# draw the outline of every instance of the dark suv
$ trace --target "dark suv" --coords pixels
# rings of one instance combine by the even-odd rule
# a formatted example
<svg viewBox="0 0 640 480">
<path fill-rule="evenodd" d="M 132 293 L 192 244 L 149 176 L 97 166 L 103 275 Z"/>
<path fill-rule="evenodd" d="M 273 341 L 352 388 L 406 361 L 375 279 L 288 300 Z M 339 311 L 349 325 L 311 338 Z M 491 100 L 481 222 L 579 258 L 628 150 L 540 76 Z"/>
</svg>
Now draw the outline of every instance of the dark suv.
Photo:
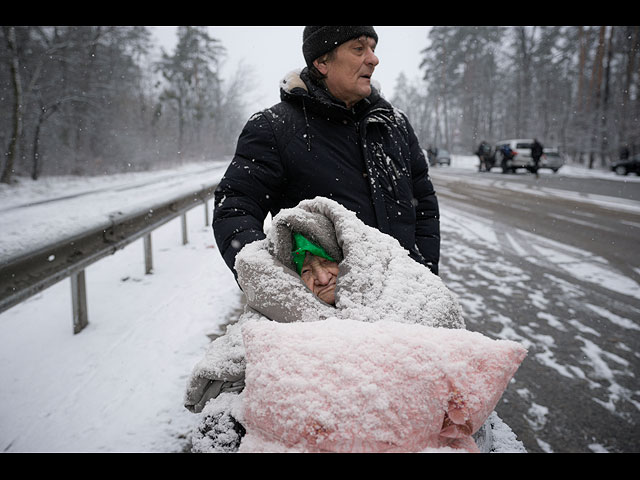
<svg viewBox="0 0 640 480">
<path fill-rule="evenodd" d="M 640 175 L 640 154 L 637 154 L 628 159 L 623 159 L 616 161 L 611 164 L 611 170 L 620 175 L 626 175 L 631 172 L 635 172 L 636 174 Z"/>
</svg>

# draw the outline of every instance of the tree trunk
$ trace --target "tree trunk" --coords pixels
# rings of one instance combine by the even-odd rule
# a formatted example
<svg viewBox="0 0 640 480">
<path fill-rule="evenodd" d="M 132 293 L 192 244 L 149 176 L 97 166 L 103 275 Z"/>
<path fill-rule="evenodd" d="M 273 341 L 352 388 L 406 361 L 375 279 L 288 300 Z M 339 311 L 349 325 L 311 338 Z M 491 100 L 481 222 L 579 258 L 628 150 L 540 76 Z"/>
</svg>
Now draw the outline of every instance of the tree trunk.
<svg viewBox="0 0 640 480">
<path fill-rule="evenodd" d="M 609 37 L 607 49 L 607 59 L 604 74 L 604 89 L 602 105 L 601 126 L 601 165 L 605 168 L 608 164 L 610 159 L 609 144 L 609 135 L 607 122 L 609 105 L 610 89 L 610 76 L 613 51 L 613 44 L 614 28 L 612 25 L 609 29 Z"/>
<path fill-rule="evenodd" d="M 588 43 L 584 28 L 583 26 L 578 26 L 578 35 L 579 53 L 577 78 L 578 82 L 577 89 L 577 106 L 574 121 L 573 119 L 574 131 L 573 148 L 579 164 L 584 164 L 584 153 L 586 145 L 582 140 L 586 131 L 585 123 L 586 107 L 585 96 L 586 98 L 585 89 L 586 63 L 588 52 Z"/>
<path fill-rule="evenodd" d="M 598 134 L 600 125 L 599 118 L 601 110 L 601 98 L 603 71 L 603 66 L 606 26 L 601 26 L 599 30 L 599 38 L 592 73 L 590 84 L 590 96 L 594 101 L 591 111 L 592 126 L 591 143 L 589 162 L 589 169 L 593 168 L 595 160 L 595 154 L 597 147 Z"/>
<path fill-rule="evenodd" d="M 185 124 L 184 111 L 183 106 L 183 102 L 182 98 L 178 98 L 178 155 L 179 159 L 183 157 L 183 148 Z"/>
<path fill-rule="evenodd" d="M 32 163 L 32 167 L 31 176 L 32 180 L 38 180 L 41 170 L 40 159 L 39 145 L 40 141 L 40 132 L 41 126 L 43 122 L 43 116 L 44 115 L 40 114 L 36 126 L 34 133 L 34 141 Z"/>
<path fill-rule="evenodd" d="M 40 112 L 35 128 L 34 133 L 32 163 L 31 177 L 34 181 L 38 179 L 42 170 L 42 164 L 40 156 L 40 138 L 41 128 L 44 123 L 56 110 L 59 104 L 56 104 L 48 108 L 44 105 L 40 105 Z"/>
<path fill-rule="evenodd" d="M 23 111 L 23 100 L 22 83 L 20 73 L 20 65 L 16 42 L 15 27 L 9 26 L 10 27 L 3 27 L 7 46 L 10 56 L 10 71 L 14 97 L 13 108 L 13 117 L 11 138 L 6 156 L 6 162 L 0 180 L 3 183 L 10 183 L 12 178 L 18 146 L 22 133 Z"/>
<path fill-rule="evenodd" d="M 632 112 L 630 102 L 630 92 L 632 88 L 632 83 L 638 49 L 640 46 L 640 26 L 627 27 L 632 29 L 627 36 L 631 40 L 628 46 L 624 82 L 624 87 L 622 93 L 622 106 L 621 123 L 620 138 L 623 147 L 630 148 L 629 133 L 629 117 Z"/>
<path fill-rule="evenodd" d="M 577 108 L 578 114 L 581 114 L 584 106 L 584 80 L 586 59 L 587 43 L 584 33 L 584 27 L 579 25 L 578 30 L 578 42 L 580 46 L 580 50 L 578 68 L 578 87 L 577 98 L 578 104 Z"/>
</svg>

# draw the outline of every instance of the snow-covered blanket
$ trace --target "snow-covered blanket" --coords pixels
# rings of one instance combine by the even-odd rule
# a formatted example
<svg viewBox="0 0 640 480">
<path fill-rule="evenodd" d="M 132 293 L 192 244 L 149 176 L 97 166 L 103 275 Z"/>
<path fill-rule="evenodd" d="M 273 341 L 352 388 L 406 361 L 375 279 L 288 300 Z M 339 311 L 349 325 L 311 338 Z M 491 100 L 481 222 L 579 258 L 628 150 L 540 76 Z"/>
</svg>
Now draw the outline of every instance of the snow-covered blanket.
<svg viewBox="0 0 640 480">
<path fill-rule="evenodd" d="M 247 306 L 239 321 L 229 326 L 225 335 L 213 341 L 202 360 L 196 365 L 189 380 L 184 405 L 194 412 L 200 412 L 207 401 L 226 389 L 238 384 L 244 376 L 245 354 L 240 327 L 247 321 L 272 320 L 278 322 L 318 321 L 333 317 L 370 322 L 382 320 L 451 328 L 465 328 L 460 305 L 451 291 L 426 267 L 414 261 L 395 239 L 361 222 L 354 213 L 332 200 L 320 197 L 301 202 L 297 207 L 283 210 L 273 218 L 271 227 L 265 239 L 246 245 L 237 256 L 235 266 L 238 276 L 238 282 L 246 296 Z M 315 296 L 303 283 L 296 271 L 291 256 L 293 231 L 300 233 L 326 250 L 340 265 L 336 289 L 336 307 L 327 304 Z"/>
<path fill-rule="evenodd" d="M 475 452 L 480 451 L 472 436 L 487 420 L 526 354 L 526 349 L 514 341 L 490 339 L 476 332 L 383 321 L 371 323 L 339 319 L 330 319 L 318 322 L 284 324 L 272 322 L 247 323 L 242 329 L 247 356 L 246 387 L 243 393 L 243 420 L 247 433 L 240 446 L 240 452 L 418 452 L 447 448 Z"/>
<path fill-rule="evenodd" d="M 333 317 L 370 322 L 384 320 L 456 328 L 465 328 L 461 308 L 451 291 L 428 268 L 415 262 L 394 238 L 362 223 L 355 214 L 332 200 L 319 197 L 301 202 L 297 207 L 283 210 L 274 218 L 266 239 L 249 244 L 238 254 L 235 266 L 240 284 L 246 296 L 249 306 L 270 319 L 281 322 L 310 321 Z M 339 262 L 340 269 L 337 281 L 335 308 L 320 301 L 304 286 L 296 273 L 292 257 L 292 232 L 297 232 L 324 248 L 327 253 Z"/>
<path fill-rule="evenodd" d="M 426 267 L 414 261 L 396 240 L 361 222 L 356 215 L 330 199 L 320 197 L 301 202 L 297 207 L 283 210 L 275 217 L 265 239 L 246 245 L 237 256 L 235 265 L 239 283 L 246 296 L 247 306 L 239 320 L 227 328 L 226 334 L 212 342 L 204 357 L 194 368 L 187 387 L 185 406 L 195 412 L 201 411 L 209 400 L 230 391 L 242 390 L 248 363 L 247 334 L 261 323 L 266 329 L 281 324 L 321 323 L 312 327 L 342 321 L 345 328 L 352 322 L 374 324 L 381 323 L 379 328 L 392 331 L 398 324 L 419 326 L 432 329 L 466 331 L 461 308 L 453 293 Z M 296 272 L 291 255 L 293 231 L 299 233 L 320 246 L 340 264 L 336 285 L 335 306 L 323 302 L 306 287 Z M 408 375 L 395 365 L 387 371 L 399 376 Z M 245 450 L 255 437 L 249 430 Z M 289 372 L 282 370 L 279 374 L 285 383 Z M 362 373 L 362 380 L 369 383 L 368 374 Z M 235 415 L 245 417 L 241 408 Z M 388 347 L 378 344 L 382 352 Z M 412 363 L 407 358 L 401 365 Z"/>
</svg>

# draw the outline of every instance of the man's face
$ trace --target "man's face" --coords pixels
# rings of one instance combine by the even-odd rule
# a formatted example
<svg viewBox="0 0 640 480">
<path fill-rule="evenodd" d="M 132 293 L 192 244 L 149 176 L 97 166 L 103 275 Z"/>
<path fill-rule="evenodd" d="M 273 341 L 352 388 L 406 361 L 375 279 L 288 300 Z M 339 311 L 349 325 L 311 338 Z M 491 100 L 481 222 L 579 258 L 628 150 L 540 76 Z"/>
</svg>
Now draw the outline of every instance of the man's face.
<svg viewBox="0 0 640 480">
<path fill-rule="evenodd" d="M 326 76 L 326 85 L 332 95 L 346 103 L 347 107 L 351 108 L 357 102 L 371 95 L 371 77 L 379 61 L 374 53 L 376 45 L 374 38 L 363 36 L 346 42 L 337 47 L 333 58 L 325 61 L 317 60 L 314 63 L 320 72 Z"/>
<path fill-rule="evenodd" d="M 319 298 L 329 304 L 335 305 L 335 294 L 336 282 L 339 270 L 338 263 L 311 254 L 307 254 L 304 261 L 301 272 L 301 277 L 306 286 Z"/>
</svg>

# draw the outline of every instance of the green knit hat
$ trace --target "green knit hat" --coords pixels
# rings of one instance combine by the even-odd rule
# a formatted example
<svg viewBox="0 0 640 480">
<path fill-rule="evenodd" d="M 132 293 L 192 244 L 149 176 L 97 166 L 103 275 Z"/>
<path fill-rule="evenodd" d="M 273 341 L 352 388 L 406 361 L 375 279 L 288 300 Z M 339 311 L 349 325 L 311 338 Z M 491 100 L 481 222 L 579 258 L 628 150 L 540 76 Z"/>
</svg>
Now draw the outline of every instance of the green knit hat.
<svg viewBox="0 0 640 480">
<path fill-rule="evenodd" d="M 308 252 L 314 255 L 319 256 L 334 262 L 336 261 L 321 247 L 313 243 L 299 233 L 293 233 L 293 246 L 292 257 L 293 261 L 296 266 L 297 272 L 300 276 L 306 253 Z"/>
</svg>

